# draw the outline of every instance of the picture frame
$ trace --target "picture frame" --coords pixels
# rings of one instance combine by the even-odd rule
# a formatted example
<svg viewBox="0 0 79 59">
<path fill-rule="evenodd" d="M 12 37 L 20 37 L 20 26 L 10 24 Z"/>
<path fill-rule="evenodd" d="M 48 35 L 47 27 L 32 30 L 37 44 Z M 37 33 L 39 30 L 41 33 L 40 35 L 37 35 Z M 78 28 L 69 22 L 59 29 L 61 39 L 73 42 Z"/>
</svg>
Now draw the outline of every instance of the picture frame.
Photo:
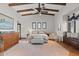
<svg viewBox="0 0 79 59">
<path fill-rule="evenodd" d="M 14 18 L 8 16 L 4 14 L 0 13 L 0 30 L 13 30 L 14 28 Z"/>
<path fill-rule="evenodd" d="M 32 22 L 32 29 L 36 29 L 36 22 Z"/>
<path fill-rule="evenodd" d="M 41 29 L 41 22 L 37 22 L 37 29 Z"/>
<path fill-rule="evenodd" d="M 47 22 L 42 22 L 42 29 L 47 29 Z"/>
</svg>

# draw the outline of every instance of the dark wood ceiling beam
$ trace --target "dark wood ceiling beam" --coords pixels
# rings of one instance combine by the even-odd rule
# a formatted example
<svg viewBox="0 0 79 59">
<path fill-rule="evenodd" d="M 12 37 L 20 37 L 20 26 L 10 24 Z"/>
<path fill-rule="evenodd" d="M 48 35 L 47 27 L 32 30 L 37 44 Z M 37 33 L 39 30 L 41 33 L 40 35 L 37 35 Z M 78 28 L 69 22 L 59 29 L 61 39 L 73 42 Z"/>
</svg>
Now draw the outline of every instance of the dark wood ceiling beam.
<svg viewBox="0 0 79 59">
<path fill-rule="evenodd" d="M 15 6 L 24 5 L 33 4 L 35 3 L 10 3 L 9 6 Z M 44 3 L 47 4 L 58 5 L 66 6 L 66 3 Z M 40 3 L 37 5 L 40 6 Z"/>
<path fill-rule="evenodd" d="M 35 14 L 30 14 L 32 13 L 28 14 L 22 14 L 22 16 L 34 15 Z"/>
<path fill-rule="evenodd" d="M 34 3 L 10 3 L 9 6 L 16 6 L 23 5 L 32 4 Z"/>
<path fill-rule="evenodd" d="M 22 14 L 22 16 L 34 15 L 38 14 L 40 13 L 31 13 L 27 14 Z M 47 15 L 55 16 L 55 14 L 46 13 L 42 13 L 40 14 Z"/>
<path fill-rule="evenodd" d="M 46 10 L 47 11 L 59 12 L 59 10 L 56 10 L 56 9 L 48 9 L 48 8 L 45 8 L 43 10 Z M 35 8 L 36 9 L 39 10 L 39 8 Z M 40 8 L 41 9 L 41 8 Z"/>
<path fill-rule="evenodd" d="M 25 9 L 23 10 L 19 10 L 16 12 L 25 12 L 30 11 L 34 11 L 34 9 Z M 44 8 L 43 10 L 49 11 L 58 12 L 59 12 L 59 10 L 53 9 Z M 40 9 L 38 8 L 34 8 L 38 10 Z"/>
<path fill-rule="evenodd" d="M 23 12 L 30 11 L 34 11 L 34 9 L 25 9 L 23 10 L 19 10 L 16 12 Z"/>
<path fill-rule="evenodd" d="M 66 6 L 66 3 L 45 3 L 48 4 L 57 5 Z"/>
</svg>

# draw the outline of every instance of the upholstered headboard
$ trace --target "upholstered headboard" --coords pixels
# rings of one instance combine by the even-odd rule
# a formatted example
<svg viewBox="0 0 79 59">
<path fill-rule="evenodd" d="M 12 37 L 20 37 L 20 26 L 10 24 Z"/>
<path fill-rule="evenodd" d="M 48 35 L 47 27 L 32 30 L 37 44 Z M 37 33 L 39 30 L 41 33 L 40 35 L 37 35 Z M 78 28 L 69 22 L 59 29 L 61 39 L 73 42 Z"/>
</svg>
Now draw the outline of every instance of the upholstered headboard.
<svg viewBox="0 0 79 59">
<path fill-rule="evenodd" d="M 30 34 L 45 34 L 44 31 L 38 30 L 32 30 Z"/>
</svg>

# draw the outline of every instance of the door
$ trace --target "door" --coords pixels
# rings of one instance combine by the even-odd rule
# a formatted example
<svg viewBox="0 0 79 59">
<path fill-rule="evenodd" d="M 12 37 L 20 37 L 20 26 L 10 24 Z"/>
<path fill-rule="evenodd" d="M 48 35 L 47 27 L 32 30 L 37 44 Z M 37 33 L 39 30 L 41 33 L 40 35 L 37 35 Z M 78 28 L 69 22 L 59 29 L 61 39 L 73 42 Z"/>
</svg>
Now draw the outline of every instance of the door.
<svg viewBox="0 0 79 59">
<path fill-rule="evenodd" d="M 17 30 L 19 34 L 19 38 L 21 39 L 21 24 L 19 22 L 17 25 Z"/>
</svg>

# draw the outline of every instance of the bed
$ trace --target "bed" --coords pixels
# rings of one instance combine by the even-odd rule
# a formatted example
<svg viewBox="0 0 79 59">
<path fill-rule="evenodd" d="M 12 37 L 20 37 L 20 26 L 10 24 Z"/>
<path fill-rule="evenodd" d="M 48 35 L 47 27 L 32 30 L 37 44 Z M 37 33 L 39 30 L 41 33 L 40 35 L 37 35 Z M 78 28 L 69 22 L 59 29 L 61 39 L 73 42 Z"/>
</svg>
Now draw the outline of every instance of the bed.
<svg viewBox="0 0 79 59">
<path fill-rule="evenodd" d="M 31 34 L 30 34 L 28 38 L 29 38 L 29 42 L 32 43 L 47 43 L 48 41 L 48 35 L 42 32 L 40 33 L 41 32 L 37 33 L 36 32 Z"/>
</svg>

